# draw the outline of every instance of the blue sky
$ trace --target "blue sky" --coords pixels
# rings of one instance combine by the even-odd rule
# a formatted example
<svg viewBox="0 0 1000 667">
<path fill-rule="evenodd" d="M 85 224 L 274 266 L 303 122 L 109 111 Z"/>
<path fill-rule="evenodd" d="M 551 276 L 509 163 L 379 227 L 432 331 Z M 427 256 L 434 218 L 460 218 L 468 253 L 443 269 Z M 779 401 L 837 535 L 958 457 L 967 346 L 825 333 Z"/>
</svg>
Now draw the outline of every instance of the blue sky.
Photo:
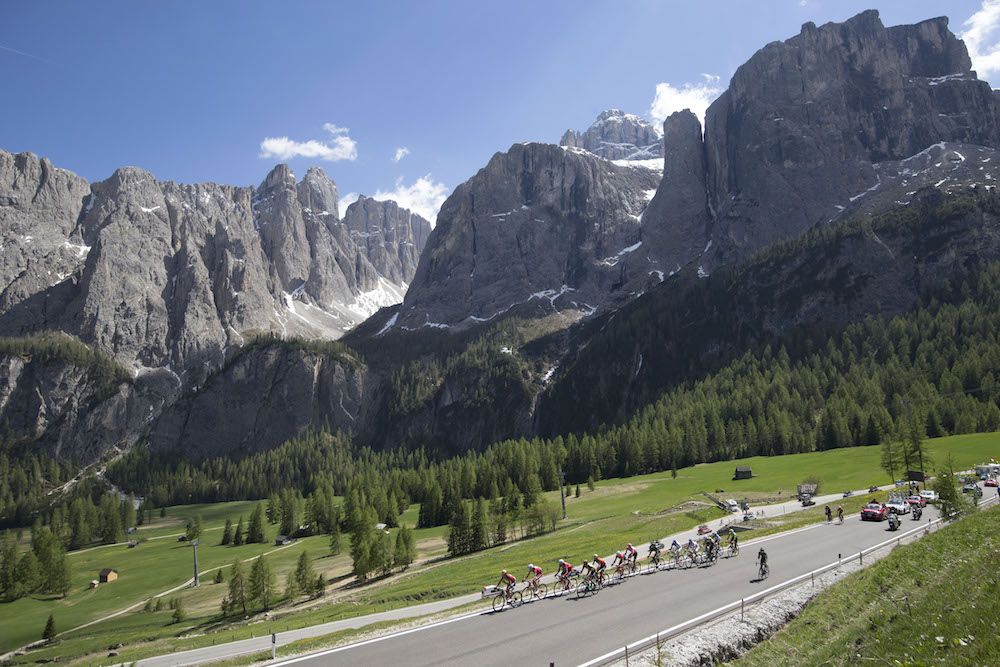
<svg viewBox="0 0 1000 667">
<path fill-rule="evenodd" d="M 856 2 L 852 0 L 769 0 L 765 2 L 540 1 L 464 2 L 141 2 L 135 1 L 5 2 L 0 23 L 0 64 L 4 98 L 0 108 L 0 149 L 39 153 L 93 181 L 105 178 L 119 165 L 140 165 L 162 179 L 256 185 L 280 156 L 299 151 L 314 155 L 287 160 L 298 173 L 319 163 L 344 192 L 394 194 L 415 207 L 429 208 L 488 161 L 490 155 L 524 139 L 557 142 L 565 128 L 586 128 L 600 111 L 613 106 L 648 116 L 660 83 L 660 111 L 676 103 L 678 94 L 702 95 L 724 85 L 735 69 L 765 43 L 795 35 L 803 22 L 841 20 L 874 5 L 888 26 L 947 14 L 957 34 L 973 28 L 982 67 L 1000 85 L 1000 57 L 993 46 L 1000 19 L 1000 0 L 908 0 L 904 2 Z M 396 150 L 405 147 L 409 154 L 394 162 Z M 962 25 L 979 10 L 975 24 Z"/>
</svg>

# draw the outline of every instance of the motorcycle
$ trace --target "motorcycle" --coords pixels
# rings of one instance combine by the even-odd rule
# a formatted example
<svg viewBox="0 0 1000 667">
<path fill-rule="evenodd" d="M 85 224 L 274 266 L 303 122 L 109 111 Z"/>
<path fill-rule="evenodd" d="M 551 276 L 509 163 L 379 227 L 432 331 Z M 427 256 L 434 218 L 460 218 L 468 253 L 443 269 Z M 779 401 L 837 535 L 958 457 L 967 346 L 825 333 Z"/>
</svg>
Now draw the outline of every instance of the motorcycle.
<svg viewBox="0 0 1000 667">
<path fill-rule="evenodd" d="M 896 531 L 899 527 L 900 523 L 898 518 L 896 514 L 891 514 L 889 518 L 889 531 Z"/>
<path fill-rule="evenodd" d="M 922 509 L 918 506 L 912 507 L 911 514 L 913 521 L 920 520 L 922 513 Z"/>
</svg>

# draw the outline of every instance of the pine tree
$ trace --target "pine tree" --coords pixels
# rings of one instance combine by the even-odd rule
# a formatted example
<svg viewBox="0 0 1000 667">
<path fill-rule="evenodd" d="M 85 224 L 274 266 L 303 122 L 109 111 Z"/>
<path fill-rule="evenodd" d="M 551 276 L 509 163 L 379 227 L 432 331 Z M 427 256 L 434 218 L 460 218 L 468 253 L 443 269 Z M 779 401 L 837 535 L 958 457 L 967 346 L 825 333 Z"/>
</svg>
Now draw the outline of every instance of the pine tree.
<svg viewBox="0 0 1000 667">
<path fill-rule="evenodd" d="M 896 472 L 900 470 L 901 461 L 899 455 L 899 450 L 902 444 L 891 439 L 886 439 L 881 446 L 881 455 L 880 460 L 881 466 L 888 474 L 893 483 L 896 479 Z"/>
<path fill-rule="evenodd" d="M 265 543 L 263 520 L 264 522 L 263 507 L 261 503 L 257 503 L 251 517 L 245 540 L 247 544 L 256 543 Z"/>
<path fill-rule="evenodd" d="M 393 540 L 387 531 L 380 531 L 375 549 L 375 555 L 373 565 L 382 575 L 387 575 L 391 573 L 394 562 Z"/>
<path fill-rule="evenodd" d="M 56 630 L 54 618 L 51 613 L 48 617 L 42 636 L 42 639 L 47 642 L 50 642 L 56 638 Z"/>
<path fill-rule="evenodd" d="M 6 536 L 0 548 L 0 594 L 7 599 L 12 599 L 16 586 L 17 552 L 15 543 Z"/>
<path fill-rule="evenodd" d="M 581 496 L 581 489 L 579 484 L 575 484 L 575 490 L 574 494 L 575 498 L 580 498 Z"/>
<path fill-rule="evenodd" d="M 189 519 L 186 525 L 186 535 L 189 542 L 192 542 L 200 538 L 202 532 L 202 521 L 200 515 L 196 515 L 193 519 Z"/>
<path fill-rule="evenodd" d="M 276 584 L 275 575 L 265 557 L 261 555 L 254 560 L 249 579 L 249 596 L 251 600 L 261 605 L 265 611 L 269 609 L 271 603 L 275 596 L 275 590 Z"/>
<path fill-rule="evenodd" d="M 231 544 L 233 539 L 233 527 L 231 519 L 227 518 L 224 528 L 220 543 L 223 546 Z"/>
<path fill-rule="evenodd" d="M 465 501 L 461 501 L 456 504 L 454 513 L 449 523 L 448 552 L 451 556 L 458 556 L 469 552 L 471 525 Z"/>
<path fill-rule="evenodd" d="M 304 593 L 309 593 L 315 578 L 314 570 L 307 551 L 303 551 L 299 556 L 294 575 L 298 585 L 299 590 Z"/>
<path fill-rule="evenodd" d="M 486 501 L 480 497 L 475 504 L 475 508 L 472 519 L 469 537 L 469 551 L 476 551 L 484 549 L 488 547 L 488 522 Z"/>
<path fill-rule="evenodd" d="M 341 550 L 341 537 L 339 528 L 335 522 L 331 527 L 330 550 L 330 555 L 338 555 Z"/>
<path fill-rule="evenodd" d="M 244 540 L 243 519 L 242 514 L 238 521 L 233 537 L 233 545 L 238 546 L 244 544 Z"/>
<path fill-rule="evenodd" d="M 224 576 L 223 572 L 220 567 L 216 572 L 214 579 L 214 583 L 219 584 L 224 583 Z"/>
<path fill-rule="evenodd" d="M 393 565 L 398 568 L 406 570 L 414 561 L 416 556 L 415 538 L 412 530 L 404 524 L 397 533 L 393 555 Z"/>
<path fill-rule="evenodd" d="M 377 565 L 372 562 L 373 551 L 377 545 L 377 540 L 375 524 L 376 520 L 374 511 L 371 507 L 358 508 L 358 516 L 355 520 L 351 536 L 351 547 L 350 551 L 353 565 L 353 574 L 360 580 L 366 579 L 369 574 L 377 569 Z"/>
<path fill-rule="evenodd" d="M 327 582 L 324 576 L 321 574 L 316 577 L 313 587 L 313 595 L 316 597 L 321 597 L 325 594 Z"/>
<path fill-rule="evenodd" d="M 172 623 L 176 624 L 182 622 L 186 617 L 186 612 L 184 608 L 184 604 L 183 599 L 178 597 L 172 600 L 173 612 L 171 617 Z"/>
<path fill-rule="evenodd" d="M 595 483 L 594 476 L 592 475 L 588 477 L 587 482 L 587 486 L 589 491 L 594 491 L 595 487 Z"/>
<path fill-rule="evenodd" d="M 247 609 L 247 585 L 243 568 L 242 562 L 238 559 L 233 562 L 231 567 L 229 581 L 227 598 L 229 611 L 241 610 L 244 615 L 246 615 Z"/>
</svg>

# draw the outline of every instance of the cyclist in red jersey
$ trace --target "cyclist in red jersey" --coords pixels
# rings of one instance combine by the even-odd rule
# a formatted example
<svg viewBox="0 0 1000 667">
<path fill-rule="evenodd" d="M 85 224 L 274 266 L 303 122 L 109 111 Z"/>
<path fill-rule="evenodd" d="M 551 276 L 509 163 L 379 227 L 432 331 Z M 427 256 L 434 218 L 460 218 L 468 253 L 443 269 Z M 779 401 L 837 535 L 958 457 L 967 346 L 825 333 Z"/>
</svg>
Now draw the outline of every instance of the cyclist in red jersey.
<svg viewBox="0 0 1000 667">
<path fill-rule="evenodd" d="M 613 559 L 612 566 L 616 566 L 620 564 L 624 565 L 626 559 L 626 555 L 621 551 L 617 551 Z"/>
<path fill-rule="evenodd" d="M 599 582 L 603 582 L 604 573 L 607 567 L 606 561 L 598 556 L 597 554 L 594 554 L 593 561 L 594 568 Z"/>
<path fill-rule="evenodd" d="M 539 583 L 543 573 L 542 568 L 539 567 L 533 564 L 529 564 L 527 575 L 525 579 L 526 582 L 530 581 L 530 584 L 533 589 L 537 589 Z"/>
<path fill-rule="evenodd" d="M 516 577 L 506 570 L 503 570 L 499 582 L 498 580 L 497 588 L 506 588 L 506 593 L 508 597 L 512 594 L 516 583 Z"/>
<path fill-rule="evenodd" d="M 628 543 L 625 550 L 625 558 L 629 560 L 634 564 L 638 557 L 638 550 L 631 544 L 633 543 Z"/>
</svg>

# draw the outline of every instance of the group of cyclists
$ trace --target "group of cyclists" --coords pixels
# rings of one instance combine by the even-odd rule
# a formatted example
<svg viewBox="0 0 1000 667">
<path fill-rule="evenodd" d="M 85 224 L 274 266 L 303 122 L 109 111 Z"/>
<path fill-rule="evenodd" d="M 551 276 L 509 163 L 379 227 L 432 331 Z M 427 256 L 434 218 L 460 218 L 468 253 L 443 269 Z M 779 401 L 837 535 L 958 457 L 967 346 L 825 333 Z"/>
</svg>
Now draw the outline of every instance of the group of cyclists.
<svg viewBox="0 0 1000 667">
<path fill-rule="evenodd" d="M 556 587 L 565 592 L 571 589 L 575 578 L 585 585 L 603 586 L 607 578 L 608 562 L 595 552 L 592 559 L 585 562 L 578 568 L 563 558 L 558 559 L 556 575 Z M 675 538 L 668 549 L 670 559 L 677 567 L 686 559 L 690 564 L 705 563 L 714 563 L 721 554 L 723 537 L 716 531 L 712 531 L 698 540 L 691 539 L 683 546 Z M 612 560 L 615 575 L 623 577 L 633 573 L 638 569 L 639 552 L 632 543 L 628 543 L 623 550 L 617 551 Z M 544 590 L 541 580 L 543 576 L 543 569 L 533 563 L 528 565 L 527 574 L 523 581 L 526 585 L 525 591 L 537 594 L 539 590 Z M 504 569 L 495 589 L 509 599 L 514 593 L 518 577 Z M 662 553 L 664 544 L 654 540 L 649 546 L 647 557 L 651 568 L 657 569 L 666 562 Z M 766 551 L 760 547 L 757 557 L 757 563 L 760 580 L 768 575 L 768 563 Z M 728 547 L 731 555 L 738 555 L 739 543 L 736 531 L 730 527 L 728 534 Z"/>
</svg>

